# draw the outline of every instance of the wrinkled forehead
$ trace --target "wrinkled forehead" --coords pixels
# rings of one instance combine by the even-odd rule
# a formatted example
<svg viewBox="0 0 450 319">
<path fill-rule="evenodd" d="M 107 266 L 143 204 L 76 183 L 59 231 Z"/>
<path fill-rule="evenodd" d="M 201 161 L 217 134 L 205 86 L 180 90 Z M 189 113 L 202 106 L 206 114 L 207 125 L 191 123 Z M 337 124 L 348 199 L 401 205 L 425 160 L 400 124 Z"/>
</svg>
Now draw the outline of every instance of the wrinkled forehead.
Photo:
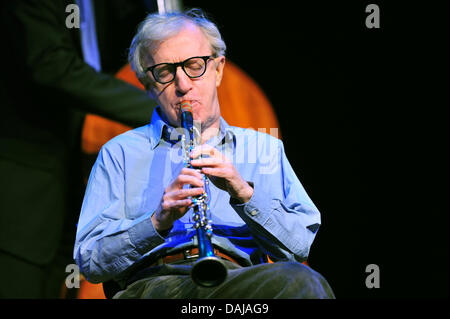
<svg viewBox="0 0 450 319">
<path fill-rule="evenodd" d="M 194 56 L 203 56 L 212 54 L 211 46 L 203 31 L 197 26 L 188 22 L 183 24 L 179 31 L 173 34 L 161 41 L 156 42 L 151 46 L 146 49 L 146 54 L 144 58 L 147 65 L 152 65 L 166 62 L 171 63 L 180 62 Z"/>
</svg>

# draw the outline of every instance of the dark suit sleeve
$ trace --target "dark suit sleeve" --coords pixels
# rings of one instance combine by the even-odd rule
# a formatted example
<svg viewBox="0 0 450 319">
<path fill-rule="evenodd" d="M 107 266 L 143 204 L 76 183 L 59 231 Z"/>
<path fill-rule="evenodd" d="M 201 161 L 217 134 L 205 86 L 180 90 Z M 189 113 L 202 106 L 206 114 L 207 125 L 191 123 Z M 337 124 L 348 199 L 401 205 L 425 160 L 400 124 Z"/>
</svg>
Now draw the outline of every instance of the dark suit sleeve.
<svg viewBox="0 0 450 319">
<path fill-rule="evenodd" d="M 63 0 L 15 0 L 0 2 L 1 11 L 0 20 L 3 45 L 2 50 L 2 66 L 0 97 L 2 112 L 0 119 L 0 224 L 0 254 L 4 252 L 34 264 L 45 265 L 53 261 L 57 253 L 70 258 L 75 219 L 79 212 L 83 190 L 81 174 L 80 141 L 84 112 L 94 113 L 135 127 L 149 123 L 155 104 L 145 93 L 107 74 L 98 73 L 82 60 L 79 30 L 66 28 L 65 22 L 67 15 L 65 8 L 70 2 Z"/>
<path fill-rule="evenodd" d="M 27 77 L 27 83 L 33 83 L 34 89 L 38 88 L 41 96 L 57 96 L 61 102 L 60 106 L 73 107 L 85 112 L 94 113 L 118 121 L 131 126 L 140 126 L 148 123 L 156 103 L 142 91 L 108 74 L 98 73 L 82 60 L 79 42 L 79 30 L 67 28 L 65 24 L 66 17 L 70 14 L 65 12 L 67 2 L 55 0 L 45 0 L 31 1 L 11 1 L 6 19 L 10 20 L 10 27 L 17 35 L 13 41 L 11 49 L 19 55 L 19 60 L 23 61 L 21 73 Z"/>
</svg>

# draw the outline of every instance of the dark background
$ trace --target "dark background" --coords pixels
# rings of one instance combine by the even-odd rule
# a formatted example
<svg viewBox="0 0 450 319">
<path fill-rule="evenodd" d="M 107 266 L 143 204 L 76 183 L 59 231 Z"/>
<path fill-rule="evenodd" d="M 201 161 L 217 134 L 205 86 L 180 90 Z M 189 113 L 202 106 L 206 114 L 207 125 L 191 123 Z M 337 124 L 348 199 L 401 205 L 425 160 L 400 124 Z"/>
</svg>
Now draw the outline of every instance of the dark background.
<svg viewBox="0 0 450 319">
<path fill-rule="evenodd" d="M 310 266 L 325 276 L 338 298 L 448 298 L 448 104 L 449 10 L 447 1 L 335 1 L 239 1 L 183 0 L 185 8 L 200 7 L 217 23 L 228 47 L 227 58 L 237 64 L 259 84 L 273 105 L 279 121 L 287 155 L 295 171 L 322 214 L 322 224 L 311 250 L 309 260 Z M 124 47 L 128 47 L 136 28 L 136 21 L 141 21 L 146 14 L 143 10 L 119 25 L 111 14 L 111 23 L 98 27 L 97 31 L 105 36 L 99 38 L 115 47 L 101 57 L 104 72 L 114 72 L 127 61 Z M 381 14 L 381 29 L 367 29 L 365 7 L 371 3 L 379 4 Z M 366 268 L 371 263 L 380 267 L 380 289 L 368 289 L 365 284 Z M 123 6 L 124 17 L 127 9 L 122 0 L 107 0 L 111 6 Z"/>
<path fill-rule="evenodd" d="M 322 226 L 312 247 L 309 260 L 312 267 L 326 277 L 338 298 L 432 298 L 448 296 L 448 55 L 448 3 L 399 1 L 394 4 L 377 1 L 278 2 L 240 1 L 184 1 L 184 8 L 201 7 L 217 23 L 228 46 L 227 58 L 236 63 L 260 85 L 275 108 L 288 158 L 307 191 L 322 213 Z M 366 5 L 376 3 L 380 6 L 381 29 L 369 29 L 365 27 Z M 369 289 L 365 286 L 366 268 L 371 263 L 380 267 L 380 289 Z"/>
</svg>

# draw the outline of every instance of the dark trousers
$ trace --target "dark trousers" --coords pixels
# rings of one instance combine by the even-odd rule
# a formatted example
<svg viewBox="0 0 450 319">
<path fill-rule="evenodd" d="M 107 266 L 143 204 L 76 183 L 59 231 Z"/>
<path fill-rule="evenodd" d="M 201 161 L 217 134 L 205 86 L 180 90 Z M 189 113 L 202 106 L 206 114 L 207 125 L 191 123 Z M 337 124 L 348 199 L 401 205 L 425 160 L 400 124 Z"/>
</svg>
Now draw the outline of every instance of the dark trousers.
<svg viewBox="0 0 450 319">
<path fill-rule="evenodd" d="M 323 276 L 309 267 L 297 262 L 280 262 L 269 264 L 264 264 L 248 267 L 241 267 L 229 261 L 224 261 L 228 269 L 228 275 L 226 281 L 217 287 L 207 288 L 196 286 L 190 277 L 191 263 L 178 265 L 168 264 L 150 268 L 139 275 L 141 278 L 131 284 L 124 290 L 117 293 L 113 298 L 138 298 L 161 299 L 174 299 L 178 298 L 185 299 L 210 299 L 217 298 L 230 299 L 234 298 L 245 299 L 272 299 L 276 298 L 291 299 L 330 299 L 335 297 L 331 288 Z"/>
</svg>

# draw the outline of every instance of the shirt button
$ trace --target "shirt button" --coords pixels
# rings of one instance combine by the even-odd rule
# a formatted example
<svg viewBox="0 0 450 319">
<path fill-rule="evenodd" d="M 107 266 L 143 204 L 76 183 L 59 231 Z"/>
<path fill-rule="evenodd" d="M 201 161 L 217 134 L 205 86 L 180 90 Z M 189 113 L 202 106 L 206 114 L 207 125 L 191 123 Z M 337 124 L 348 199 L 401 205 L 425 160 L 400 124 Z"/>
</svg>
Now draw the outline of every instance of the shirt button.
<svg viewBox="0 0 450 319">
<path fill-rule="evenodd" d="M 250 215 L 254 216 L 258 214 L 258 211 L 256 210 L 252 210 L 250 213 Z"/>
</svg>

